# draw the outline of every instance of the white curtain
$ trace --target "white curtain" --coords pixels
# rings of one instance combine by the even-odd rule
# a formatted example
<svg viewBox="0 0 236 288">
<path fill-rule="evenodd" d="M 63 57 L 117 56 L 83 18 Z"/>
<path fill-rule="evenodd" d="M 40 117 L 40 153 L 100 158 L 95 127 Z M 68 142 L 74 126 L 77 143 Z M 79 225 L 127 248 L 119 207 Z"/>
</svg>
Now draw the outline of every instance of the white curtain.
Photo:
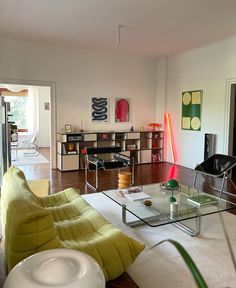
<svg viewBox="0 0 236 288">
<path fill-rule="evenodd" d="M 26 110 L 27 112 L 27 120 L 28 132 L 29 136 L 37 135 L 37 134 L 39 130 L 39 124 L 38 105 L 38 96 L 39 92 L 38 91 L 38 87 L 29 87 L 28 90 L 28 101 Z"/>
</svg>

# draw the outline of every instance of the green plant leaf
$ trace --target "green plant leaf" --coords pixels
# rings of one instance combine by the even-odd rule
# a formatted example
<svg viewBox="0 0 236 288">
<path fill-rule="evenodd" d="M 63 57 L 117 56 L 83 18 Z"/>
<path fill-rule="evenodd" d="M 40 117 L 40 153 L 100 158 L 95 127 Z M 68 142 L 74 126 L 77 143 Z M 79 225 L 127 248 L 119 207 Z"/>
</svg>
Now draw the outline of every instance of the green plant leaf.
<svg viewBox="0 0 236 288">
<path fill-rule="evenodd" d="M 208 287 L 205 281 L 197 267 L 191 257 L 182 245 L 176 241 L 171 239 L 168 239 L 161 241 L 154 246 L 152 248 L 161 244 L 165 242 L 167 242 L 171 243 L 175 247 L 182 257 L 185 263 L 189 269 L 196 283 L 198 288 L 208 288 Z"/>
</svg>

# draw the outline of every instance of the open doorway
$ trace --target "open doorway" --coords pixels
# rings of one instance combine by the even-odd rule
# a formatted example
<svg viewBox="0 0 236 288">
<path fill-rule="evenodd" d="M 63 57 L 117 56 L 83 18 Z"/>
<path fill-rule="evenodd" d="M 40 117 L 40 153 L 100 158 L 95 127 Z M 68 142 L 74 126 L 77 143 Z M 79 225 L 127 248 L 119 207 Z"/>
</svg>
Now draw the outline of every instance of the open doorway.
<svg viewBox="0 0 236 288">
<path fill-rule="evenodd" d="M 10 109 L 8 113 L 8 118 L 10 130 L 11 154 L 11 164 L 16 166 L 46 164 L 50 167 L 51 129 L 51 115 L 50 111 L 51 103 L 50 86 L 44 86 L 0 84 L 0 94 L 4 101 L 9 103 Z"/>
</svg>

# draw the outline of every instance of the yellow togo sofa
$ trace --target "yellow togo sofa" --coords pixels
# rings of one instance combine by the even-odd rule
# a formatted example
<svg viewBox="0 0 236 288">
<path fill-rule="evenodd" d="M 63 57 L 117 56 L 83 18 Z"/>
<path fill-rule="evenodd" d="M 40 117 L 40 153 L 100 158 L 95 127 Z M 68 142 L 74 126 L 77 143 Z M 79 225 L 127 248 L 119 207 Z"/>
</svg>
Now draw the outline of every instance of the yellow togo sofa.
<svg viewBox="0 0 236 288">
<path fill-rule="evenodd" d="M 79 194 L 78 190 L 70 188 L 52 195 L 42 197 L 38 197 L 32 193 L 23 173 L 19 168 L 12 166 L 6 173 L 3 178 L 3 182 L 1 192 L 1 217 L 3 232 L 5 239 L 6 259 L 9 271 L 19 262 L 25 258 L 37 252 L 50 249 L 61 248 L 75 249 L 86 253 L 93 257 L 101 267 L 107 281 L 115 278 L 122 274 L 125 270 L 135 259 L 144 248 L 144 245 L 133 239 L 125 235 L 123 232 L 112 225 L 84 200 Z"/>
</svg>

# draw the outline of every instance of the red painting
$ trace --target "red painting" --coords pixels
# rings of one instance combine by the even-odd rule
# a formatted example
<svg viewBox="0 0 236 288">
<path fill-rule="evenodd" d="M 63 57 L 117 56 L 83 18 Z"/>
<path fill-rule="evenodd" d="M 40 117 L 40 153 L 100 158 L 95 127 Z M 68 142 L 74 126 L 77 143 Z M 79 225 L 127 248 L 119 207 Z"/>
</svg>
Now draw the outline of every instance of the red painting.
<svg viewBox="0 0 236 288">
<path fill-rule="evenodd" d="M 130 99 L 124 98 L 117 98 L 115 102 L 115 122 L 129 122 L 130 120 Z"/>
</svg>

